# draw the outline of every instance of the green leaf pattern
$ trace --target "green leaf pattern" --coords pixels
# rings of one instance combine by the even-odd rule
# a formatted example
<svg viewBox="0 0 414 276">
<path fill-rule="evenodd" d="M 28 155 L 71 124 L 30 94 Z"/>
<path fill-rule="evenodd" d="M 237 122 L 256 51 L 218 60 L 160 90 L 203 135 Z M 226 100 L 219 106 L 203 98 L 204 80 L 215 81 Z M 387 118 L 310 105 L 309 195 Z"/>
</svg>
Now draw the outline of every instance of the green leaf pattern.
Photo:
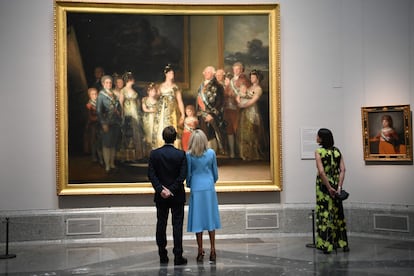
<svg viewBox="0 0 414 276">
<path fill-rule="evenodd" d="M 346 224 L 343 212 L 342 202 L 331 197 L 328 192 L 320 177 L 317 175 L 316 184 L 316 227 L 317 231 L 316 248 L 330 252 L 337 248 L 342 248 L 348 245 L 346 230 Z M 339 167 L 341 154 L 338 148 L 328 149 L 320 148 L 316 151 L 320 154 L 324 170 L 332 186 L 336 189 L 339 178 Z"/>
</svg>

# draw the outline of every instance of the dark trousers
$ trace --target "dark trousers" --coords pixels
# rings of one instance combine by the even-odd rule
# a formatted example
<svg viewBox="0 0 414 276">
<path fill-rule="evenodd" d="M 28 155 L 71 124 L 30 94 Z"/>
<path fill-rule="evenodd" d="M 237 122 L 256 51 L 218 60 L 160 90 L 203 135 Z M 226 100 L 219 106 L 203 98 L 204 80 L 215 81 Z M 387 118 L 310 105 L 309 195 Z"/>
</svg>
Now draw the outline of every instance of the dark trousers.
<svg viewBox="0 0 414 276">
<path fill-rule="evenodd" d="M 156 202 L 157 214 L 156 239 L 159 255 L 161 257 L 167 256 L 167 252 L 166 247 L 167 243 L 166 230 L 169 212 L 171 208 L 172 217 L 173 237 L 174 245 L 173 252 L 176 257 L 182 256 L 183 252 L 182 240 L 183 238 L 183 231 L 184 209 L 184 203 L 174 203 L 166 201 L 164 202 Z"/>
</svg>

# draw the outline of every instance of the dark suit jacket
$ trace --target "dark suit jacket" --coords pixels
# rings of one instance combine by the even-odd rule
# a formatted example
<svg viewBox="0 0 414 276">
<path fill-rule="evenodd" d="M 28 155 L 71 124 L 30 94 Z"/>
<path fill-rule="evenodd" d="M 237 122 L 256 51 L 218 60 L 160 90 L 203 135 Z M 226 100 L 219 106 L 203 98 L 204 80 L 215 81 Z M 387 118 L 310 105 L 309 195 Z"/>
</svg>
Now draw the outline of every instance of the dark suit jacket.
<svg viewBox="0 0 414 276">
<path fill-rule="evenodd" d="M 159 148 L 151 151 L 148 166 L 148 177 L 155 191 L 154 200 L 156 202 L 161 202 L 167 200 L 177 203 L 184 203 L 186 199 L 185 191 L 183 183 L 186 177 L 187 169 L 187 162 L 185 152 L 176 148 L 172 145 L 167 144 Z M 175 195 L 167 199 L 163 199 L 160 194 L 163 188 L 162 186 L 165 186 Z"/>
<path fill-rule="evenodd" d="M 224 102 L 224 89 L 222 85 L 218 82 L 216 78 L 212 78 L 207 84 L 202 83 L 199 88 L 195 106 L 197 115 L 199 119 L 199 127 L 207 136 L 208 140 L 215 138 L 220 138 L 221 141 L 224 141 L 223 137 L 216 137 L 217 134 L 221 136 L 225 136 L 225 131 L 223 122 L 224 120 L 223 116 Z M 213 125 L 206 123 L 204 119 L 208 113 L 212 116 L 217 127 L 216 130 Z M 199 101 L 203 102 L 204 107 L 205 105 L 205 110 L 202 110 L 202 105 L 201 107 Z M 204 99 L 202 95 L 202 94 L 204 94 Z M 220 133 L 216 133 L 217 131 Z"/>
</svg>

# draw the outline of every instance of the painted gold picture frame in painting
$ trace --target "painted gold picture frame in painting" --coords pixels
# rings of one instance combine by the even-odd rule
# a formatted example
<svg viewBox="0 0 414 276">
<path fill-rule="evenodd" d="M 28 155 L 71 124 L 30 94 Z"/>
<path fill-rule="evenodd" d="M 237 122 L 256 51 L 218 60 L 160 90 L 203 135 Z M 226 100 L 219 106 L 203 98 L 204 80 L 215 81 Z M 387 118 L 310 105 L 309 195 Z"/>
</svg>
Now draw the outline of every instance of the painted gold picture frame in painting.
<svg viewBox="0 0 414 276">
<path fill-rule="evenodd" d="M 376 161 L 397 162 L 412 162 L 413 158 L 412 153 L 412 137 L 411 116 L 410 105 L 396 105 L 392 106 L 361 107 L 364 159 L 368 162 Z"/>
<path fill-rule="evenodd" d="M 256 105 L 257 112 L 255 121 L 259 121 L 264 132 L 259 142 L 261 153 L 260 158 L 251 158 L 236 154 L 235 158 L 225 155 L 218 154 L 219 178 L 215 189 L 219 192 L 282 191 L 280 85 L 280 24 L 279 5 L 187 5 L 115 3 L 97 3 L 56 0 L 54 9 L 55 39 L 56 123 L 56 174 L 58 195 L 123 194 L 152 193 L 153 189 L 147 178 L 147 155 L 139 156 L 122 144 L 117 148 L 116 159 L 117 168 L 107 173 L 100 163 L 99 156 L 93 156 L 88 128 L 88 89 L 94 86 L 93 80 L 95 68 L 101 68 L 115 79 L 127 72 L 132 72 L 136 78 L 135 88 L 139 100 L 146 96 L 146 89 L 150 83 L 161 83 L 165 64 L 171 64 L 176 72 L 175 80 L 181 91 L 184 105 L 194 104 L 204 68 L 210 65 L 230 73 L 235 62 L 242 62 L 247 76 L 254 70 L 260 71 L 262 94 Z M 120 140 L 130 132 L 121 127 Z"/>
</svg>

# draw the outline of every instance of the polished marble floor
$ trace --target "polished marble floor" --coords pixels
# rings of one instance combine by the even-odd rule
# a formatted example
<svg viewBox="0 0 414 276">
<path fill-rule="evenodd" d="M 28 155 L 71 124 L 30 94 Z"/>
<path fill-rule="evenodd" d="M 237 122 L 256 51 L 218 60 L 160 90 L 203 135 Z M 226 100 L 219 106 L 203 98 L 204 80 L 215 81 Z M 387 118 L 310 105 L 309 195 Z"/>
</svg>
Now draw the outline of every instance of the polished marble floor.
<svg viewBox="0 0 414 276">
<path fill-rule="evenodd" d="M 184 256 L 188 258 L 188 264 L 184 266 L 174 266 L 170 240 L 168 245 L 170 260 L 170 264 L 160 267 L 155 241 L 123 241 L 100 243 L 93 242 L 85 243 L 54 244 L 9 244 L 8 254 L 15 254 L 16 258 L 6 259 L 0 259 L 0 275 L 31 275 L 35 276 L 58 275 L 236 275 L 254 275 L 258 276 L 273 275 L 403 275 L 414 275 L 414 241 L 407 241 L 350 236 L 350 252 L 345 253 L 341 251 L 326 255 L 315 249 L 305 246 L 312 242 L 312 237 L 281 236 L 247 237 L 217 237 L 217 260 L 215 264 L 209 263 L 208 258 L 209 251 L 207 246 L 205 262 L 198 264 L 195 259 L 197 248 L 194 240 L 188 237 L 184 242 Z M 5 245 L 0 243 L 0 255 L 4 255 Z M 208 239 L 204 242 L 208 246 Z"/>
</svg>

